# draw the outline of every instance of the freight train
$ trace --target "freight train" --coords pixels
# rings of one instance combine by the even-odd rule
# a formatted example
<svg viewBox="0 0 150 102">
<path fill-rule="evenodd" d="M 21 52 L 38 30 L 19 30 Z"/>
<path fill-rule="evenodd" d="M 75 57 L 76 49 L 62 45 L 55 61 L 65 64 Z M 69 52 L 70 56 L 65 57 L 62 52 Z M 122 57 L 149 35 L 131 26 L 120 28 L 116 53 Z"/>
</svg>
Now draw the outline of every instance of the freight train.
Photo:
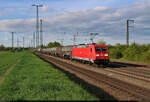
<svg viewBox="0 0 150 102">
<path fill-rule="evenodd" d="M 41 53 L 50 55 L 60 57 L 66 59 L 74 60 L 78 60 L 85 63 L 94 64 L 105 64 L 105 65 L 109 63 L 109 56 L 108 45 L 104 45 L 90 44 L 81 44 L 79 45 L 69 46 L 65 46 L 50 48 L 39 49 L 39 50 Z"/>
</svg>

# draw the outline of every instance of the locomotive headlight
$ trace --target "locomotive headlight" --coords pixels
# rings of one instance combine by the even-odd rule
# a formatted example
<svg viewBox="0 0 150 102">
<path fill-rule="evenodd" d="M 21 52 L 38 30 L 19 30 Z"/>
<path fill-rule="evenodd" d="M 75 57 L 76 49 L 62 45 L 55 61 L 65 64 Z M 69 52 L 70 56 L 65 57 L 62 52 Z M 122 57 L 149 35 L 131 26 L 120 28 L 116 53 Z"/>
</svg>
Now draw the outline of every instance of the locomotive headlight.
<svg viewBox="0 0 150 102">
<path fill-rule="evenodd" d="M 105 56 L 108 56 L 108 54 L 105 54 Z"/>
<path fill-rule="evenodd" d="M 100 54 L 96 54 L 97 58 L 99 55 Z"/>
</svg>

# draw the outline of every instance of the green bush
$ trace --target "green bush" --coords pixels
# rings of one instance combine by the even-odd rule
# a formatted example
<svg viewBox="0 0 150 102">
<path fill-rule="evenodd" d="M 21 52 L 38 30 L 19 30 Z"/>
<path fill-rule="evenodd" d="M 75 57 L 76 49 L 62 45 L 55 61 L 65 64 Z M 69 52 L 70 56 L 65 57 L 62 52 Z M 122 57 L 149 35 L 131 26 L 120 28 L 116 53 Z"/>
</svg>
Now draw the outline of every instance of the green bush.
<svg viewBox="0 0 150 102">
<path fill-rule="evenodd" d="M 130 60 L 134 60 L 134 61 L 138 59 L 139 55 L 141 55 L 141 53 L 140 46 L 138 44 L 134 43 L 126 49 L 123 54 L 125 59 Z"/>
<path fill-rule="evenodd" d="M 111 57 L 112 58 L 119 59 L 123 57 L 123 53 L 126 48 L 126 46 L 124 45 L 119 45 L 115 46 L 111 46 L 109 47 L 110 51 L 110 53 L 109 53 Z"/>
<path fill-rule="evenodd" d="M 106 41 L 101 40 L 97 42 L 99 43 L 97 44 L 102 45 L 106 45 Z"/>
<path fill-rule="evenodd" d="M 145 45 L 141 45 L 134 43 L 132 43 L 127 49 L 126 45 L 122 45 L 110 46 L 109 47 L 110 58 L 118 59 L 122 58 L 126 60 L 135 61 L 150 62 L 150 44 Z"/>
<path fill-rule="evenodd" d="M 110 54 L 110 57 L 113 58 L 118 59 L 123 57 L 123 55 L 121 51 L 122 50 L 116 49 L 112 49 L 109 54 Z"/>
<path fill-rule="evenodd" d="M 2 45 L 0 45 L 0 51 L 4 50 L 6 48 Z"/>
<path fill-rule="evenodd" d="M 144 53 L 142 57 L 143 59 L 143 61 L 148 62 L 150 62 L 150 48 L 148 51 Z"/>
<path fill-rule="evenodd" d="M 59 47 L 62 45 L 60 43 L 55 41 L 56 42 L 51 42 L 48 44 L 48 48 Z"/>
</svg>

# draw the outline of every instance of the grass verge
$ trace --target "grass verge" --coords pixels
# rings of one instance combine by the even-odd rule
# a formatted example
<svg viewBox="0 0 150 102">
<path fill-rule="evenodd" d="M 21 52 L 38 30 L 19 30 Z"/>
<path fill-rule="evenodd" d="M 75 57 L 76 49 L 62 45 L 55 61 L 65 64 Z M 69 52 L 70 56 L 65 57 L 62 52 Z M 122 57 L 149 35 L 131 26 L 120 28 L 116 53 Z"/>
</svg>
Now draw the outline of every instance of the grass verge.
<svg viewBox="0 0 150 102">
<path fill-rule="evenodd" d="M 4 81 L 0 87 L 0 100 L 99 100 L 97 97 L 91 94 L 84 89 L 79 85 L 72 81 L 70 79 L 66 74 L 61 72 L 60 70 L 54 69 L 52 65 L 48 64 L 48 63 L 41 60 L 31 53 L 29 52 L 24 52 L 24 53 L 21 60 L 9 74 Z"/>
<path fill-rule="evenodd" d="M 18 59 L 22 57 L 23 53 L 14 53 L 6 51 L 2 51 L 4 52 L 0 52 L 0 76 L 1 76 L 5 73 L 7 69 L 11 67 L 14 63 L 16 63 Z"/>
</svg>

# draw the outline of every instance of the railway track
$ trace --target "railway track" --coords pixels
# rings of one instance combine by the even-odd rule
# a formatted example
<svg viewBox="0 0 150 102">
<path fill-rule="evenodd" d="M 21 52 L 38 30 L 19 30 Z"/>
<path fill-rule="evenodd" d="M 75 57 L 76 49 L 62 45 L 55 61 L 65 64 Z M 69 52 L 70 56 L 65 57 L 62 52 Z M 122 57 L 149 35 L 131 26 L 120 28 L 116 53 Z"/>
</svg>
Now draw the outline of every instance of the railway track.
<svg viewBox="0 0 150 102">
<path fill-rule="evenodd" d="M 115 65 L 113 62 L 113 64 L 111 63 L 108 67 L 108 68 L 101 65 L 102 66 L 93 65 L 93 67 L 98 68 L 102 68 L 101 70 L 109 71 L 109 72 L 117 74 L 131 78 L 136 79 L 140 81 L 144 81 L 149 83 L 150 86 L 150 69 L 145 66 L 147 65 L 140 65 L 125 63 L 121 62 L 124 64 L 122 66 L 120 62 L 119 64 L 115 62 Z M 117 67 L 119 68 L 115 68 L 115 66 Z M 90 65 L 89 65 L 87 66 L 92 66 Z M 77 63 L 79 63 L 78 61 Z"/>
<path fill-rule="evenodd" d="M 112 61 L 114 60 L 110 61 L 115 64 L 122 65 L 132 66 L 133 68 L 133 66 L 136 67 L 145 67 L 150 68 L 150 65 L 142 64 L 138 64 L 134 62 L 129 62 L 117 61 Z"/>
<path fill-rule="evenodd" d="M 150 83 L 150 75 L 145 75 L 142 73 L 136 73 L 136 71 L 133 71 L 121 69 L 105 69 L 106 71 L 110 71 L 110 72 L 122 75 L 127 76 L 131 78 L 137 79 L 138 80 L 145 81 Z"/>
<path fill-rule="evenodd" d="M 148 71 L 143 70 L 142 68 L 138 69 L 139 68 L 134 68 L 130 67 L 132 68 L 121 68 L 113 69 L 119 71 L 120 71 L 134 75 L 143 77 L 144 78 L 150 79 L 150 70 Z"/>
<path fill-rule="evenodd" d="M 37 55 L 41 58 L 49 62 L 54 64 L 59 67 L 70 72 L 71 73 L 75 74 L 78 78 L 79 77 L 87 82 L 103 89 L 108 93 L 115 97 L 116 99 L 121 100 L 150 100 L 150 91 L 149 89 L 137 86 L 130 83 L 125 82 L 114 78 L 112 78 L 104 74 L 100 74 L 100 73 L 83 68 L 75 66 L 71 64 L 67 63 L 67 64 L 63 61 L 61 59 L 55 58 L 51 56 L 43 55 L 45 54 L 35 53 Z"/>
<path fill-rule="evenodd" d="M 138 67 L 134 68 L 136 67 L 132 67 L 128 68 L 121 68 L 122 70 L 138 73 L 136 74 L 141 74 L 145 75 L 150 76 L 150 70 L 147 70 L 148 68 Z M 117 68 L 116 70 L 118 70 Z M 145 69 L 146 69 L 146 70 L 145 70 Z"/>
</svg>

